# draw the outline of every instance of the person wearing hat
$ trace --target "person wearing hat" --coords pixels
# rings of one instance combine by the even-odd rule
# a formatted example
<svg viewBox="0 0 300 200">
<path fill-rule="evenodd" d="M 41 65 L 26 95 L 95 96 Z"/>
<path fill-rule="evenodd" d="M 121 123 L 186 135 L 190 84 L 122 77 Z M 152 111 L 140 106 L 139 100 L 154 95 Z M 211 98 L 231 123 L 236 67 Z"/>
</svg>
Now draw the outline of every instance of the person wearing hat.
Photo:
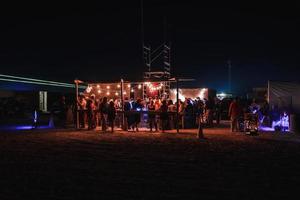
<svg viewBox="0 0 300 200">
<path fill-rule="evenodd" d="M 80 128 L 85 128 L 85 117 L 86 119 L 85 115 L 86 107 L 87 103 L 85 97 L 83 93 L 80 93 L 78 101 L 79 113 L 79 123 Z"/>
</svg>

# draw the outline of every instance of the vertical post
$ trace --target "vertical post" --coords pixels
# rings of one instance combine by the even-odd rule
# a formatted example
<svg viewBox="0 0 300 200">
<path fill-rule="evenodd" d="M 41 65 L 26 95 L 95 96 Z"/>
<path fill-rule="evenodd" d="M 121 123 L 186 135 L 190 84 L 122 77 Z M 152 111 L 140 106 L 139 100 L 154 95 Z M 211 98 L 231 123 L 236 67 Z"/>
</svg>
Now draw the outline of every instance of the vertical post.
<svg viewBox="0 0 300 200">
<path fill-rule="evenodd" d="M 79 112 L 78 97 L 78 80 L 75 80 L 76 95 L 76 128 L 79 129 Z"/>
<path fill-rule="evenodd" d="M 124 129 L 124 117 L 125 119 L 124 112 L 124 93 L 123 95 L 124 92 L 123 91 L 124 87 L 123 89 L 124 83 L 123 79 L 121 79 L 121 93 L 120 91 L 121 95 L 121 106 L 122 120 L 122 129 Z"/>
<path fill-rule="evenodd" d="M 141 84 L 142 88 L 142 98 L 145 102 L 144 88 L 144 83 Z"/>
<path fill-rule="evenodd" d="M 270 105 L 270 80 L 268 80 L 267 91 L 267 100 Z"/>
<path fill-rule="evenodd" d="M 231 71 L 232 65 L 231 64 L 231 60 L 228 60 L 228 90 L 230 94 L 231 92 Z"/>
<path fill-rule="evenodd" d="M 179 133 L 179 85 L 177 77 L 176 80 L 176 100 L 177 105 L 176 108 L 177 106 L 176 110 L 177 122 L 177 133 Z"/>
</svg>

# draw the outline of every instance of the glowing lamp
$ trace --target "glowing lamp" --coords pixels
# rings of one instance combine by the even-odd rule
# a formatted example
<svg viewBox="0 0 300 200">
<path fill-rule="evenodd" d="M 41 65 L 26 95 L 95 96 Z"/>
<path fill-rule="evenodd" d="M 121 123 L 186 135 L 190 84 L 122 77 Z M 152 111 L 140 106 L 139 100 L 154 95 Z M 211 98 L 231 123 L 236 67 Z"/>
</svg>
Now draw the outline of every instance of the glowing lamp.
<svg viewBox="0 0 300 200">
<path fill-rule="evenodd" d="M 89 86 L 86 88 L 86 92 L 89 93 L 90 93 L 92 89 L 93 88 Z"/>
<path fill-rule="evenodd" d="M 110 95 L 110 92 L 105 93 L 108 95 Z"/>
<path fill-rule="evenodd" d="M 142 89 L 140 88 L 142 87 L 140 83 L 138 86 L 138 89 Z"/>
<path fill-rule="evenodd" d="M 108 89 L 110 89 L 110 86 L 105 87 Z"/>
<path fill-rule="evenodd" d="M 119 83 L 117 86 L 117 88 L 120 88 L 121 87 Z"/>
</svg>

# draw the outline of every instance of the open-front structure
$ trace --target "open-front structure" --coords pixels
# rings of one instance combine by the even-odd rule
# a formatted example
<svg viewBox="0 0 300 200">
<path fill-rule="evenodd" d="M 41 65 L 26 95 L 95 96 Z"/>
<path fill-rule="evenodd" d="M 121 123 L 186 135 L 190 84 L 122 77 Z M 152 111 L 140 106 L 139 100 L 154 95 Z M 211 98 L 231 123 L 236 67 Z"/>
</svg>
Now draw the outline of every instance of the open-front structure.
<svg viewBox="0 0 300 200">
<path fill-rule="evenodd" d="M 126 118 L 132 114 L 138 113 L 140 118 L 138 127 L 149 128 L 149 116 L 155 115 L 155 122 L 159 128 L 158 129 L 162 128 L 161 120 L 162 110 L 162 106 L 164 103 L 167 109 L 165 111 L 170 119 L 167 124 L 167 129 L 174 129 L 185 128 L 184 117 L 187 117 L 186 121 L 191 121 L 196 125 L 196 114 L 192 113 L 188 116 L 183 116 L 184 109 L 190 107 L 191 112 L 197 111 L 197 103 L 209 94 L 207 89 L 198 89 L 196 95 L 196 92 L 192 97 L 188 92 L 186 98 L 180 99 L 182 92 L 187 90 L 183 89 L 179 89 L 179 82 L 186 80 L 172 78 L 174 79 L 147 80 L 139 82 L 133 82 L 121 80 L 118 82 L 110 82 L 86 83 L 87 87 L 85 91 L 77 96 L 77 102 L 82 95 L 87 100 L 92 99 L 95 104 L 96 116 L 100 117 L 98 113 L 99 106 L 103 99 L 107 98 L 108 102 L 113 102 L 117 113 L 116 121 L 118 121 L 115 125 L 120 128 L 124 129 L 128 129 L 128 123 Z M 170 89 L 166 90 L 172 82 L 177 86 L 176 89 Z M 80 116 L 77 113 L 77 127 L 79 127 Z M 82 109 L 78 104 L 78 110 Z M 153 103 L 154 109 L 150 108 Z M 87 110 L 89 108 L 83 108 Z"/>
</svg>

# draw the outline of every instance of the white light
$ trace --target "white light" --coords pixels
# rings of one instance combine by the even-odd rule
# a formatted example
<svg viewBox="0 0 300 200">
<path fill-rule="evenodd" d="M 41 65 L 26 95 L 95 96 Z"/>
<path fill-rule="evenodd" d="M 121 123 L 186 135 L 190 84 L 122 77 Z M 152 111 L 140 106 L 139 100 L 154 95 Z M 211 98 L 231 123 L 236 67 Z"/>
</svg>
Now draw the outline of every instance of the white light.
<svg viewBox="0 0 300 200">
<path fill-rule="evenodd" d="M 105 87 L 108 89 L 110 89 L 110 86 Z"/>
<path fill-rule="evenodd" d="M 132 87 L 130 86 L 132 85 L 128 84 L 128 88 Z"/>
<path fill-rule="evenodd" d="M 110 92 L 105 93 L 108 95 L 110 95 Z"/>
<path fill-rule="evenodd" d="M 101 90 L 98 90 L 99 95 L 101 92 Z"/>
<path fill-rule="evenodd" d="M 117 96 L 120 94 L 117 92 L 114 94 Z"/>
<path fill-rule="evenodd" d="M 86 88 L 86 92 L 89 93 L 90 93 L 92 89 L 93 88 L 89 86 Z"/>
<path fill-rule="evenodd" d="M 123 93 L 125 96 L 127 94 L 125 90 Z"/>
<path fill-rule="evenodd" d="M 140 88 L 142 87 L 140 83 L 138 86 L 138 89 L 142 89 Z"/>
<path fill-rule="evenodd" d="M 133 88 L 132 90 L 131 88 L 131 92 L 134 92 Z"/>
<path fill-rule="evenodd" d="M 204 99 L 205 95 L 205 93 L 206 89 L 204 88 L 205 89 L 201 89 L 199 95 L 200 100 L 201 99 Z"/>
<path fill-rule="evenodd" d="M 119 89 L 121 87 L 119 83 L 117 86 Z"/>
<path fill-rule="evenodd" d="M 100 88 L 100 85 L 97 85 L 97 88 Z"/>
<path fill-rule="evenodd" d="M 183 101 L 185 101 L 185 97 L 179 92 L 179 96 L 178 94 L 180 100 Z"/>
</svg>

